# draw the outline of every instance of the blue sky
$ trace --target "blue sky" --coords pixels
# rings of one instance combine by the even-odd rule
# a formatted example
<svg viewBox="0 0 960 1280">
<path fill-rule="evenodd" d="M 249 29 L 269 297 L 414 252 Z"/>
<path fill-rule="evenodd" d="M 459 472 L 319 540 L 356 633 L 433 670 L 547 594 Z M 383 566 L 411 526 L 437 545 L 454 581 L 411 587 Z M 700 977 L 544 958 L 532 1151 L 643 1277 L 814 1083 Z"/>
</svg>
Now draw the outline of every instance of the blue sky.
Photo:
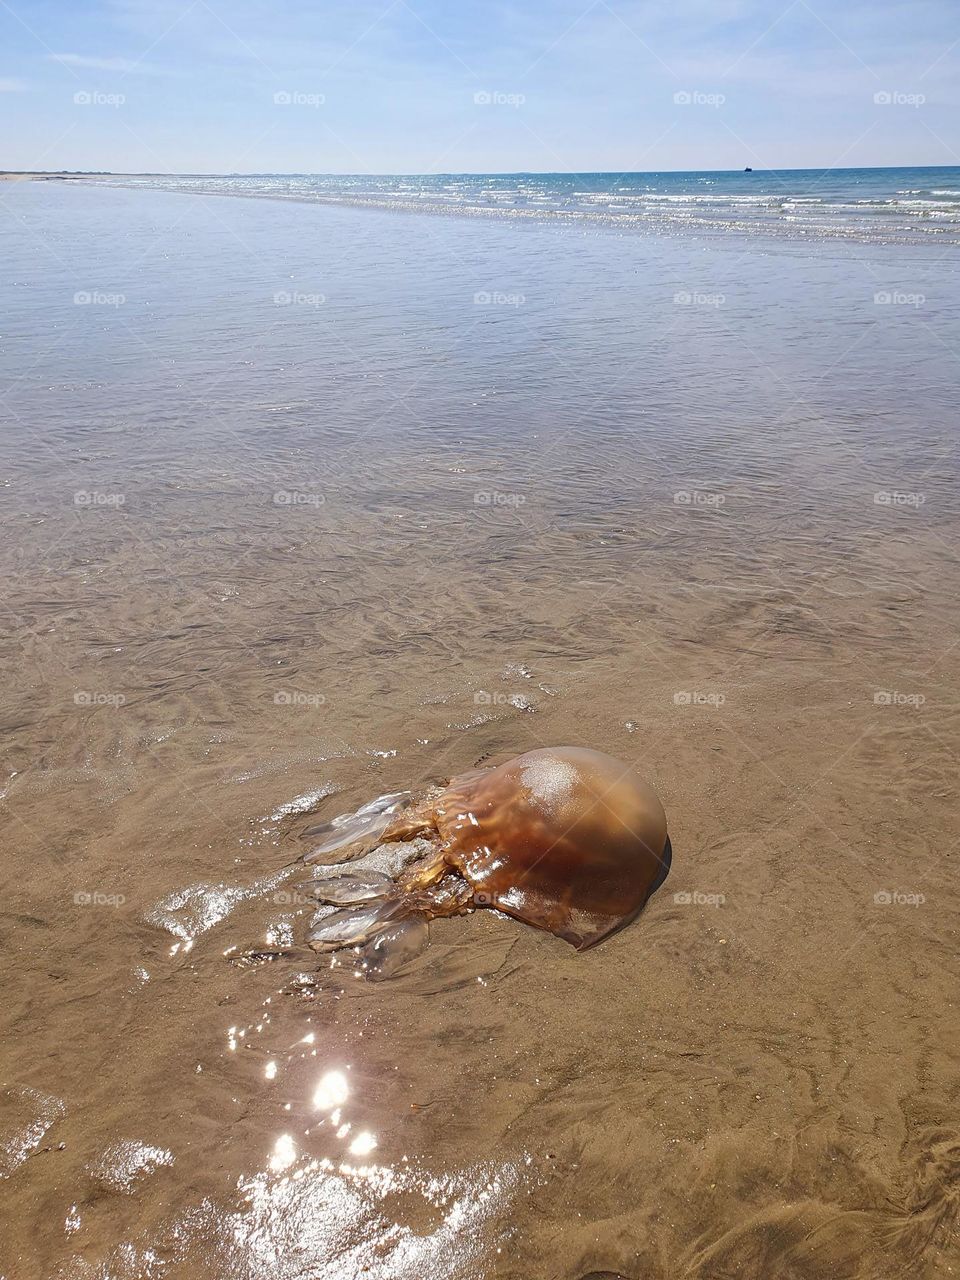
<svg viewBox="0 0 960 1280">
<path fill-rule="evenodd" d="M 721 169 L 960 163 L 960 4 L 955 0 L 791 0 L 398 0 L 0 0 L 0 168 L 185 172 L 388 172 Z"/>
</svg>

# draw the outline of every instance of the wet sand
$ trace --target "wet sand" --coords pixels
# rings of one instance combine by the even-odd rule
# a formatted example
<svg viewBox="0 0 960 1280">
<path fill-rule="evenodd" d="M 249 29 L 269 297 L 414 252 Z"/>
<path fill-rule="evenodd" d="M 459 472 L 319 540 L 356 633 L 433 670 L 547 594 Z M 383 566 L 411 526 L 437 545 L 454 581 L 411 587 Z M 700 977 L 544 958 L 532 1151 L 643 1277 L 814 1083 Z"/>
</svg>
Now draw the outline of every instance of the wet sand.
<svg viewBox="0 0 960 1280">
<path fill-rule="evenodd" d="M 960 719 L 957 708 L 956 261 L 941 254 L 688 244 L 54 184 L 20 184 L 5 297 L 2 576 L 4 894 L 0 980 L 0 1276 L 72 1279 L 343 1277 L 576 1280 L 597 1271 L 643 1280 L 936 1278 L 956 1274 L 960 1167 L 954 798 Z M 490 912 L 435 923 L 431 947 L 395 980 L 371 986 L 303 945 L 311 909 L 297 897 L 298 830 L 372 798 L 539 745 L 587 744 L 636 764 L 664 799 L 674 851 L 671 875 L 635 924 L 589 953 Z M 873 306 L 878 286 L 924 293 L 924 308 Z M 723 306 L 676 305 L 682 289 L 724 295 Z M 478 290 L 524 296 L 522 305 L 476 305 Z M 125 300 L 75 304 L 76 291 Z"/>
</svg>

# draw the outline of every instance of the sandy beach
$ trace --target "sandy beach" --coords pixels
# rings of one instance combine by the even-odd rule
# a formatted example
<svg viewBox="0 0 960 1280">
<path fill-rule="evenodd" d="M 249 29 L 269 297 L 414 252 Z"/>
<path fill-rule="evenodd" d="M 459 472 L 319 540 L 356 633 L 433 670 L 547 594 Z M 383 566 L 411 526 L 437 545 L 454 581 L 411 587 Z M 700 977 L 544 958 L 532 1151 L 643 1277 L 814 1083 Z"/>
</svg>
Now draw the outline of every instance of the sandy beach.
<svg viewBox="0 0 960 1280">
<path fill-rule="evenodd" d="M 955 784 L 960 735 L 957 640 L 956 257 L 932 248 L 671 238 L 138 190 L 84 182 L 14 184 L 3 293 L 3 769 L 0 810 L 7 869 L 0 977 L 0 1274 L 10 1280 L 335 1280 L 533 1280 L 774 1280 L 944 1280 L 960 1268 Z M 391 981 L 372 985 L 307 949 L 300 829 L 389 793 L 554 742 L 590 745 L 631 763 L 658 788 L 674 846 L 672 874 L 634 924 L 589 953 L 488 910 L 433 924 L 431 947 Z M 877 290 L 924 295 L 924 306 L 876 306 Z"/>
</svg>

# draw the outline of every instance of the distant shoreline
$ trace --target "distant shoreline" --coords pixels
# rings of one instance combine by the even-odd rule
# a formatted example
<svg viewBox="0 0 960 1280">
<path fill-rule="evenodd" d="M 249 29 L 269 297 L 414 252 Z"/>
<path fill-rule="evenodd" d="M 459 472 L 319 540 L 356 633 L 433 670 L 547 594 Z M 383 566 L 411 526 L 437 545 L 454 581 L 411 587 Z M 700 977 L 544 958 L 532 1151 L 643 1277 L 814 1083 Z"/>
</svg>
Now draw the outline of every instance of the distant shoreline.
<svg viewBox="0 0 960 1280">
<path fill-rule="evenodd" d="M 65 181 L 88 180 L 94 178 L 110 178 L 131 175 L 121 175 L 105 172 L 96 173 L 52 172 L 21 172 L 11 171 L 9 172 L 0 172 L 0 181 Z"/>
</svg>

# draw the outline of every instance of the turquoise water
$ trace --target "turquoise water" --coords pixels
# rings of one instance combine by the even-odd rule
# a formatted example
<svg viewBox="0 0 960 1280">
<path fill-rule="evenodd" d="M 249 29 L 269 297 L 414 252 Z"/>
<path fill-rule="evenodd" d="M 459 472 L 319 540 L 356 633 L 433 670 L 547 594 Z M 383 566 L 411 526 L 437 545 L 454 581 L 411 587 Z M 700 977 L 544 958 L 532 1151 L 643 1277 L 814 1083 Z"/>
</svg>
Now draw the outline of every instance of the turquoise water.
<svg viewBox="0 0 960 1280">
<path fill-rule="evenodd" d="M 502 218 L 521 218 L 609 224 L 623 229 L 644 228 L 670 232 L 757 232 L 803 238 L 844 238 L 871 242 L 960 243 L 960 167 L 661 173 L 359 175 L 146 175 L 116 179 L 124 184 L 168 189 Z"/>
</svg>

